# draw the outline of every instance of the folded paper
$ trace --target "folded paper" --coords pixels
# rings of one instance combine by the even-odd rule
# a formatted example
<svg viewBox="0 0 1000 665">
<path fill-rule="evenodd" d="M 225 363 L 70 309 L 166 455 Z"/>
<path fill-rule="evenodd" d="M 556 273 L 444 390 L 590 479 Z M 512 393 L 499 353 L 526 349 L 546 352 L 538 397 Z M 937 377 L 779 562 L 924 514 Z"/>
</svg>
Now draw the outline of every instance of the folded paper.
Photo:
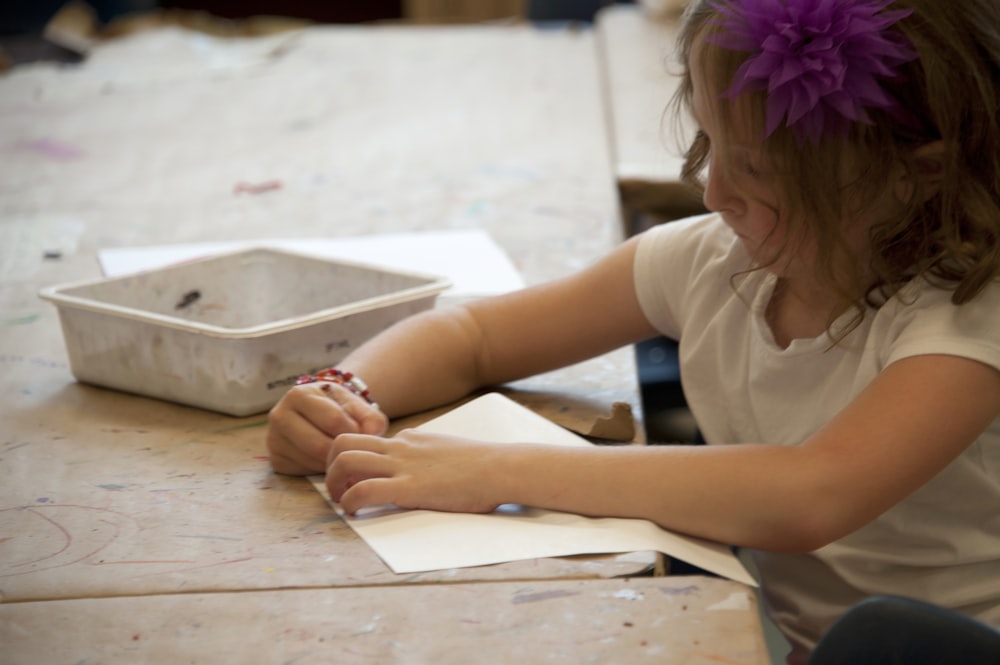
<svg viewBox="0 0 1000 665">
<path fill-rule="evenodd" d="M 657 551 L 752 587 L 757 584 L 728 546 L 668 531 L 647 520 L 619 518 L 596 518 L 525 506 L 504 505 L 488 515 L 400 509 L 394 506 L 373 506 L 349 515 L 331 501 L 321 475 L 309 479 L 353 529 L 396 574 L 476 566 L 543 557 Z M 503 443 L 526 442 L 576 446 L 594 445 L 498 393 L 490 392 L 420 426 L 422 430 Z"/>
</svg>

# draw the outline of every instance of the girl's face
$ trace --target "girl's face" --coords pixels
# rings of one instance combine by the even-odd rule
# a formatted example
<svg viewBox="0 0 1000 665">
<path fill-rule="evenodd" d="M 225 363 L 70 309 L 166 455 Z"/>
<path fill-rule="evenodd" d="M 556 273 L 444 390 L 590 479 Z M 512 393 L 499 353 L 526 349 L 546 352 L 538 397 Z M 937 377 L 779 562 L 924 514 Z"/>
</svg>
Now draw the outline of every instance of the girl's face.
<svg viewBox="0 0 1000 665">
<path fill-rule="evenodd" d="M 700 131 L 696 140 L 708 142 L 708 161 L 702 202 L 708 210 L 719 213 L 724 221 L 734 232 L 755 262 L 780 275 L 793 267 L 782 255 L 796 256 L 804 247 L 788 235 L 788 224 L 782 220 L 777 192 L 770 182 L 767 165 L 749 122 L 746 127 L 722 127 L 717 108 L 719 91 L 714 89 L 711 76 L 704 73 L 700 48 L 696 47 L 690 65 L 693 86 L 692 113 Z M 733 117 L 747 117 L 748 114 L 734 113 Z"/>
<path fill-rule="evenodd" d="M 706 141 L 708 153 L 703 202 L 707 209 L 718 213 L 740 240 L 754 262 L 781 277 L 815 279 L 819 253 L 817 242 L 804 223 L 790 223 L 787 206 L 783 205 L 772 164 L 764 155 L 760 139 L 762 129 L 752 125 L 749 109 L 740 109 L 741 99 L 734 100 L 735 107 L 722 112 L 721 108 L 728 100 L 718 100 L 721 93 L 717 78 L 705 69 L 711 66 L 703 44 L 695 44 L 689 63 L 692 88 L 692 113 L 700 129 L 697 141 Z M 869 204 L 840 221 L 840 232 L 849 256 L 862 260 L 857 263 L 847 262 L 840 266 L 842 270 L 857 270 L 856 266 L 865 264 L 864 258 L 869 248 L 869 231 L 874 223 L 900 213 L 900 196 L 888 189 L 880 199 Z M 832 174 L 839 182 L 848 183 L 860 176 L 860 168 L 844 168 L 845 172 Z"/>
</svg>

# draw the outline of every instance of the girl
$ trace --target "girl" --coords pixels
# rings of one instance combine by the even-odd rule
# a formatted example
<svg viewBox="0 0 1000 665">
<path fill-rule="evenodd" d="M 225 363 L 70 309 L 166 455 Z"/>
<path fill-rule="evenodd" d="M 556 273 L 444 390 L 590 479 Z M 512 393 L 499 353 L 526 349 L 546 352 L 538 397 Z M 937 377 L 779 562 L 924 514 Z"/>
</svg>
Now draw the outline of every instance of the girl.
<svg viewBox="0 0 1000 665">
<path fill-rule="evenodd" d="M 379 336 L 345 359 L 342 367 L 367 380 L 381 408 L 371 403 L 360 380 L 334 373 L 292 389 L 271 412 L 268 444 L 275 471 L 294 474 L 325 472 L 331 494 L 347 511 L 382 503 L 451 511 L 488 511 L 507 501 L 585 514 L 648 518 L 667 528 L 753 550 L 769 612 L 793 645 L 789 663 L 803 663 L 820 635 L 848 606 L 871 594 L 914 596 L 1000 625 L 1000 129 L 1000 4 L 990 0 L 701 0 L 688 7 L 679 44 L 684 70 L 679 102 L 700 127 L 687 154 L 685 176 L 699 183 L 709 215 L 655 227 L 576 275 L 497 298 L 417 315 Z M 708 446 L 595 447 L 581 450 L 533 444 L 499 445 L 410 431 L 384 438 L 388 418 L 451 402 L 477 389 L 563 366 L 659 334 L 679 339 L 685 394 Z"/>
</svg>

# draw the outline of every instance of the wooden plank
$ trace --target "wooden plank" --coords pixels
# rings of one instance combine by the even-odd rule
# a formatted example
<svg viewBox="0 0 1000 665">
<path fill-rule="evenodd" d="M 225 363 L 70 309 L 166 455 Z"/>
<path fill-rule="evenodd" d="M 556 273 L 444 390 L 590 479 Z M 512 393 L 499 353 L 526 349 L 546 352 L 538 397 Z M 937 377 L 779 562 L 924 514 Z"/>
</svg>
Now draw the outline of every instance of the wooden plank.
<svg viewBox="0 0 1000 665">
<path fill-rule="evenodd" d="M 615 172 L 618 179 L 669 182 L 678 180 L 682 161 L 675 128 L 670 124 L 669 104 L 678 87 L 679 79 L 674 49 L 678 30 L 678 19 L 673 15 L 654 17 L 634 5 L 612 5 L 601 10 L 596 17 L 595 27 L 604 74 L 604 83 L 611 116 Z"/>
<path fill-rule="evenodd" d="M 432 663 L 660 663 L 762 665 L 768 663 L 754 596 L 746 587 L 719 579 L 678 577 L 613 580 L 519 582 L 378 588 L 342 588 L 232 594 L 187 594 L 133 598 L 89 599 L 0 605 L 0 642 L 11 665 L 58 662 L 147 663 L 214 662 L 293 663 L 362 663 L 385 662 Z"/>
<path fill-rule="evenodd" d="M 667 219 L 702 212 L 700 199 L 679 181 L 686 144 L 692 135 L 693 125 L 687 118 L 676 124 L 670 103 L 679 85 L 679 68 L 674 50 L 679 26 L 679 14 L 670 11 L 654 14 L 635 5 L 611 5 L 597 14 L 595 28 L 602 61 L 604 90 L 610 118 L 614 168 L 626 209 L 631 211 L 654 212 Z"/>
</svg>

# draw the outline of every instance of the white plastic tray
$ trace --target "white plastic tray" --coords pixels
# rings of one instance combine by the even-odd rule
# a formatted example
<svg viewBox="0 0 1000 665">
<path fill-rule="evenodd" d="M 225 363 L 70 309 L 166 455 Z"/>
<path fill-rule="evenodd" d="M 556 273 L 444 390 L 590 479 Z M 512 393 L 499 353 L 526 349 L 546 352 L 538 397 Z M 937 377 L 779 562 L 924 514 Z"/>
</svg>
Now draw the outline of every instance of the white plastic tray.
<svg viewBox="0 0 1000 665">
<path fill-rule="evenodd" d="M 408 316 L 432 307 L 437 296 L 451 284 L 445 278 L 310 256 L 282 250 L 260 248 L 239 251 L 120 277 L 43 288 L 39 295 L 57 306 L 73 374 L 80 381 L 240 416 L 268 411 L 299 375 L 333 365 L 370 337 Z"/>
</svg>

